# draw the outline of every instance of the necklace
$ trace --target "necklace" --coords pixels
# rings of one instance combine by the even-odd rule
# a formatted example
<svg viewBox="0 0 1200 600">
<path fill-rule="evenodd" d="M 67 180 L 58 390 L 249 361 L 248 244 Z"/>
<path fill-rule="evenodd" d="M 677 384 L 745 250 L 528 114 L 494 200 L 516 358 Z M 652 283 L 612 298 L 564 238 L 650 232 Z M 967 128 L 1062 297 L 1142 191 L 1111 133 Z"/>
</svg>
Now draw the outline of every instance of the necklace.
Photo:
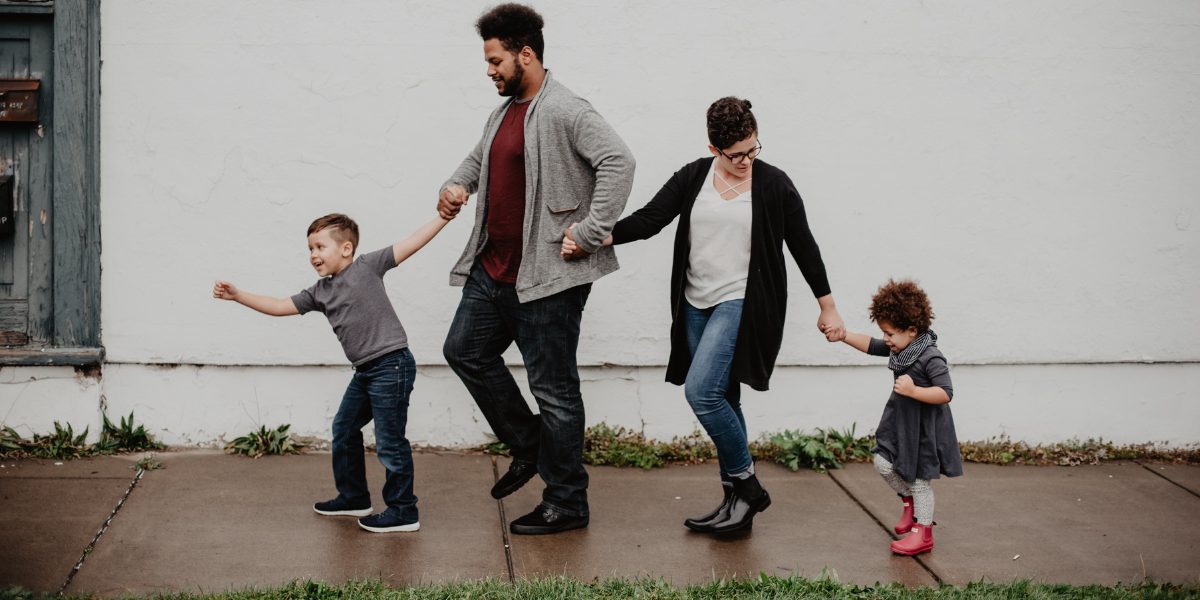
<svg viewBox="0 0 1200 600">
<path fill-rule="evenodd" d="M 718 170 L 714 169 L 714 174 L 719 181 L 726 186 L 726 189 L 717 191 L 723 197 L 725 193 L 733 192 L 739 196 L 742 192 L 737 191 L 737 188 L 751 181 L 753 176 L 745 178 L 746 179 L 735 184 L 731 184 L 721 176 Z"/>
</svg>

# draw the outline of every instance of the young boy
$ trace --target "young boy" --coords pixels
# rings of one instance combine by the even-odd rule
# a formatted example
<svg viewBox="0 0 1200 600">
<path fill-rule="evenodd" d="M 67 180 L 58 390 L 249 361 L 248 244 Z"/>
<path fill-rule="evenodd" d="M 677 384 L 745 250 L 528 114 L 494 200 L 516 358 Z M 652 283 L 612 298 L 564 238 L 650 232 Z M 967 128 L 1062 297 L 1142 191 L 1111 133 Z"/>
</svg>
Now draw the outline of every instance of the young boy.
<svg viewBox="0 0 1200 600">
<path fill-rule="evenodd" d="M 346 215 L 335 213 L 319 218 L 308 227 L 310 262 L 321 278 L 315 285 L 288 298 L 267 297 L 240 290 L 227 281 L 215 281 L 213 298 L 231 300 L 271 316 L 290 316 L 315 311 L 325 314 L 355 371 L 333 422 L 332 462 L 338 497 L 313 505 L 317 514 L 357 516 L 361 528 L 373 532 L 410 532 L 419 530 L 417 499 L 413 492 L 413 464 L 410 444 L 405 436 L 407 410 L 415 376 L 415 362 L 409 350 L 406 334 L 387 296 L 382 276 L 426 245 L 448 222 L 440 217 L 430 220 L 404 241 L 354 259 L 359 237 L 357 224 Z M 377 454 L 387 473 L 382 495 L 388 508 L 373 516 L 365 473 L 362 427 L 374 419 Z"/>
</svg>

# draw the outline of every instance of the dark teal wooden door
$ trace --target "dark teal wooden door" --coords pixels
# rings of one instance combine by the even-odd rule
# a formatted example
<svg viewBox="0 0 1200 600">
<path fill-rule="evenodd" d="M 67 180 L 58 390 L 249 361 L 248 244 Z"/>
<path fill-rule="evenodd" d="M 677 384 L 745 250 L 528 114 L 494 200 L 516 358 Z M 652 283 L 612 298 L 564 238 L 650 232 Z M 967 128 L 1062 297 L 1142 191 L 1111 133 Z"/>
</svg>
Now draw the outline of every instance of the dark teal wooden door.
<svg viewBox="0 0 1200 600">
<path fill-rule="evenodd" d="M 0 234 L 0 346 L 48 345 L 53 339 L 53 247 L 51 217 L 53 186 L 53 142 L 52 137 L 54 40 L 53 21 L 48 15 L 1 15 L 0 20 L 0 79 L 40 79 L 39 123 L 0 123 L 0 176 L 9 176 L 12 189 L 12 198 L 0 197 L 0 202 L 12 202 L 15 227 L 12 234 Z"/>
</svg>

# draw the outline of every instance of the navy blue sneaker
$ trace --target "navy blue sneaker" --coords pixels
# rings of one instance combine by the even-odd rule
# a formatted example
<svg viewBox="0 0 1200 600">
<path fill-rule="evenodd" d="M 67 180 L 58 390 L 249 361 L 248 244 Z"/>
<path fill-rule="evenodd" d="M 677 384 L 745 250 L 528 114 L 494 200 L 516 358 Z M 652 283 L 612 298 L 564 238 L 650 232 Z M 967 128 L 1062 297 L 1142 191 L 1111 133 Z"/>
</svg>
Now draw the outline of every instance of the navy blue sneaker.
<svg viewBox="0 0 1200 600">
<path fill-rule="evenodd" d="M 395 532 L 414 532 L 419 530 L 420 526 L 419 521 L 404 519 L 398 516 L 397 512 L 390 508 L 381 513 L 361 518 L 358 521 L 359 526 L 365 530 L 378 533 Z"/>
<path fill-rule="evenodd" d="M 322 515 L 333 516 L 349 516 L 362 517 L 372 514 L 372 509 L 369 499 L 363 502 L 353 503 L 347 501 L 339 496 L 331 500 L 315 503 L 313 507 L 315 512 Z"/>
</svg>

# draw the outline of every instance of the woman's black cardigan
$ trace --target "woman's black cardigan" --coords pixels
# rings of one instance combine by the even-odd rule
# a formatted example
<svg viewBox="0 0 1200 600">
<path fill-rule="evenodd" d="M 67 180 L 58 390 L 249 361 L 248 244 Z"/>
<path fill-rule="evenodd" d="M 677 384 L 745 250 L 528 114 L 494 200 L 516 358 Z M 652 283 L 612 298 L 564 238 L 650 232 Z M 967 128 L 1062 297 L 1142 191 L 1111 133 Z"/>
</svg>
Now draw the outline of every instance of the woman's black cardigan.
<svg viewBox="0 0 1200 600">
<path fill-rule="evenodd" d="M 815 297 L 821 297 L 831 292 L 818 246 L 810 231 L 801 197 L 787 174 L 759 159 L 753 166 L 751 247 L 748 278 L 730 380 L 744 383 L 756 390 L 766 391 L 782 343 L 787 297 L 787 277 L 782 246 L 786 243 Z M 678 216 L 680 220 L 676 233 L 671 278 L 671 349 L 666 378 L 668 382 L 681 386 L 685 382 L 691 361 L 682 309 L 689 253 L 690 215 L 697 196 L 706 181 L 713 157 L 707 157 L 688 164 L 674 174 L 647 205 L 617 222 L 613 230 L 613 244 L 620 244 L 652 237 Z"/>
</svg>

